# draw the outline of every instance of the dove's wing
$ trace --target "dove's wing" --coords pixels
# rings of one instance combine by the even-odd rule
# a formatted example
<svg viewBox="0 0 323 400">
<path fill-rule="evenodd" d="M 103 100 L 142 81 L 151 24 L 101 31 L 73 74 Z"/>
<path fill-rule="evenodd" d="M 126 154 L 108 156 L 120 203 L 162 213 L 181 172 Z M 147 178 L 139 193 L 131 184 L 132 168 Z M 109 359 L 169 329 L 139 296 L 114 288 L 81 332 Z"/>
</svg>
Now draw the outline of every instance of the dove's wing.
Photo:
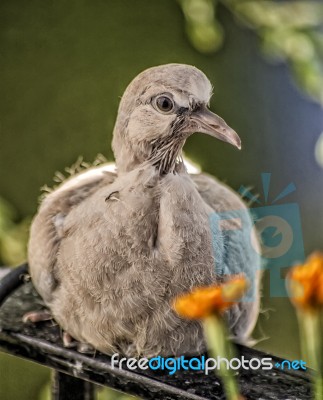
<svg viewBox="0 0 323 400">
<path fill-rule="evenodd" d="M 259 283 L 261 274 L 260 271 L 261 265 L 259 244 L 256 233 L 253 227 L 253 223 L 247 208 L 239 196 L 231 189 L 211 176 L 204 174 L 191 175 L 192 181 L 194 181 L 202 198 L 214 211 L 209 218 L 213 239 L 213 244 L 215 259 L 215 268 L 218 275 L 226 277 L 227 275 L 243 273 L 251 283 L 251 288 L 246 299 L 231 310 L 230 315 L 230 324 L 232 333 L 238 338 L 242 340 L 248 337 L 254 327 L 259 311 Z"/>
<path fill-rule="evenodd" d="M 34 283 L 38 291 L 46 302 L 50 302 L 53 292 L 58 284 L 56 270 L 55 272 L 56 264 L 61 242 L 64 238 L 65 233 L 63 227 L 64 221 L 66 217 L 73 208 L 92 195 L 103 186 L 107 186 L 115 180 L 116 174 L 107 170 L 106 166 L 93 168 L 76 175 L 67 180 L 51 193 L 46 196 L 41 205 L 37 214 L 32 223 L 28 248 L 28 256 L 29 266 Z"/>
</svg>

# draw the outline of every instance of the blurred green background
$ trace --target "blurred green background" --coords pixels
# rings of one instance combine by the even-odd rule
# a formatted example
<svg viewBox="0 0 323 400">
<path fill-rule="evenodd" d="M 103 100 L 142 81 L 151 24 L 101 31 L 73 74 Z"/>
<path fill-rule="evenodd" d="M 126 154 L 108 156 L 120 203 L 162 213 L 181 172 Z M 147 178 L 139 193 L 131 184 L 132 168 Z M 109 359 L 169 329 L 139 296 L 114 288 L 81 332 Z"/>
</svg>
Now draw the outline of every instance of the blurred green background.
<svg viewBox="0 0 323 400">
<path fill-rule="evenodd" d="M 46 184 L 52 187 L 54 171 L 63 171 L 81 155 L 88 161 L 93 161 L 99 152 L 112 161 L 111 136 L 120 97 L 130 80 L 146 67 L 171 62 L 192 64 L 204 71 L 215 87 L 211 108 L 225 119 L 242 137 L 243 149 L 240 153 L 229 146 L 199 134 L 189 138 L 184 152 L 205 171 L 215 175 L 237 189 L 242 185 L 253 187 L 253 193 L 262 194 L 261 173 L 270 171 L 272 175 L 268 204 L 292 181 L 298 189 L 288 197 L 288 202 L 295 202 L 300 206 L 305 253 L 323 248 L 323 176 L 322 172 L 323 160 L 323 80 L 322 75 L 323 39 L 323 4 L 315 1 L 171 0 L 47 0 L 1 0 L 0 5 L 0 253 L 2 265 L 16 265 L 24 259 L 30 219 L 37 209 L 40 187 Z M 262 312 L 255 337 L 268 339 L 258 342 L 257 347 L 284 357 L 299 358 L 299 350 L 296 320 L 287 298 L 270 298 L 268 272 L 266 271 Z M 0 396 L 1 400 L 48 399 L 49 370 L 2 354 L 0 360 Z M 110 392 L 109 399 L 125 399 L 119 394 Z M 101 392 L 100 397 L 106 398 L 108 392 Z"/>
</svg>

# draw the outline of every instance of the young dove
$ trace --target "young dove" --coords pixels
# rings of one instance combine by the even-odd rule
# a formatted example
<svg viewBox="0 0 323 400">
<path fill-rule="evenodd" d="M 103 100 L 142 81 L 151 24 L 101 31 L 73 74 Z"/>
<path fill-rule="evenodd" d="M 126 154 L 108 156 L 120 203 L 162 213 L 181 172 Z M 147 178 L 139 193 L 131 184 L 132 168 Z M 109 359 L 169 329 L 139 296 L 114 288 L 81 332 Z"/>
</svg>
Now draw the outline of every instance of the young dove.
<svg viewBox="0 0 323 400">
<path fill-rule="evenodd" d="M 30 272 L 34 285 L 57 322 L 70 336 L 107 354 L 120 353 L 129 356 L 177 355 L 202 352 L 205 346 L 200 322 L 183 320 L 171 309 L 175 297 L 197 286 L 205 286 L 223 280 L 228 273 L 244 273 L 253 283 L 254 294 L 252 300 L 239 303 L 227 315 L 231 333 L 238 341 L 245 342 L 253 329 L 259 312 L 259 253 L 250 250 L 250 233 L 236 226 L 238 234 L 230 237 L 223 231 L 214 231 L 209 223 L 212 215 L 230 210 L 247 210 L 237 194 L 214 178 L 205 174 L 189 175 L 182 160 L 182 148 L 187 138 L 195 132 L 203 132 L 241 149 L 239 136 L 218 116 L 207 109 L 213 88 L 206 76 L 192 65 L 168 64 L 147 69 L 136 77 L 127 88 L 121 100 L 113 135 L 112 145 L 116 161 L 117 173 L 108 172 L 103 168 L 96 168 L 70 178 L 46 197 L 32 223 L 28 252 Z M 251 227 L 251 220 L 247 212 L 244 223 Z"/>
</svg>

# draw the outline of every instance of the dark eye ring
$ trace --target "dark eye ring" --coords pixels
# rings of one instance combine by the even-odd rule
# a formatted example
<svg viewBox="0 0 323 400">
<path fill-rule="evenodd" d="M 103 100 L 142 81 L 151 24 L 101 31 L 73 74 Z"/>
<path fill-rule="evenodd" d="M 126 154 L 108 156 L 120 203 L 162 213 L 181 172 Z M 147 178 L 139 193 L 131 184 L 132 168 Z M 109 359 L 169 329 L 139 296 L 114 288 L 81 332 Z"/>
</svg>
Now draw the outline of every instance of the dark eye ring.
<svg viewBox="0 0 323 400">
<path fill-rule="evenodd" d="M 163 113 L 167 114 L 173 111 L 174 107 L 174 101 L 169 97 L 165 95 L 161 95 L 155 99 L 155 104 L 159 112 L 160 111 Z"/>
</svg>

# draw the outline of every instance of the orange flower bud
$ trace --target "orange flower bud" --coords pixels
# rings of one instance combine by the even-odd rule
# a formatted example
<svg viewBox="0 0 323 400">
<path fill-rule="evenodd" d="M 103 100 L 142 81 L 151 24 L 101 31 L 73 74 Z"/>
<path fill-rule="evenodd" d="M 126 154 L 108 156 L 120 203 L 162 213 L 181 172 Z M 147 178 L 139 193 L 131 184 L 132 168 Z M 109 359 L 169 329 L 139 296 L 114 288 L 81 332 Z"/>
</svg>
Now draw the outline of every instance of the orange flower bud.
<svg viewBox="0 0 323 400">
<path fill-rule="evenodd" d="M 244 295 L 248 287 L 247 280 L 241 276 L 237 276 L 224 283 L 207 287 L 196 288 L 192 290 L 192 292 L 182 295 L 175 299 L 173 307 L 180 316 L 190 319 L 202 319 L 214 313 L 221 313 L 232 306 L 234 304 Z"/>
<path fill-rule="evenodd" d="M 313 311 L 323 307 L 323 253 L 317 252 L 309 256 L 304 264 L 294 266 L 288 274 L 287 279 L 288 288 L 291 296 L 291 300 L 296 307 L 309 311 Z"/>
</svg>

